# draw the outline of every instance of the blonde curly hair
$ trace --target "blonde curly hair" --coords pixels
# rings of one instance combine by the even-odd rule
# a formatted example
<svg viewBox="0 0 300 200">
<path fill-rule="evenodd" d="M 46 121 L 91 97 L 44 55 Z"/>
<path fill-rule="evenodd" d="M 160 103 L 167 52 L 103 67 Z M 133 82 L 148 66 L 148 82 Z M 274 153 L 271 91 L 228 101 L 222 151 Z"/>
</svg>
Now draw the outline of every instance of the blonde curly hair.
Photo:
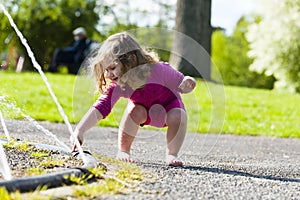
<svg viewBox="0 0 300 200">
<path fill-rule="evenodd" d="M 140 79 L 144 79 L 148 76 L 153 65 L 159 61 L 158 55 L 152 51 L 148 51 L 142 48 L 139 44 L 131 35 L 126 32 L 122 32 L 110 36 L 105 41 L 100 48 L 97 53 L 94 61 L 92 65 L 92 71 L 97 84 L 97 90 L 101 93 L 103 93 L 108 85 L 108 82 L 105 77 L 105 68 L 100 64 L 104 59 L 117 60 L 121 62 L 122 66 L 121 73 L 121 77 L 117 83 L 123 88 L 127 82 L 131 79 L 131 82 L 134 77 Z M 135 55 L 135 62 L 130 58 Z M 135 68 L 135 70 L 131 70 Z"/>
</svg>

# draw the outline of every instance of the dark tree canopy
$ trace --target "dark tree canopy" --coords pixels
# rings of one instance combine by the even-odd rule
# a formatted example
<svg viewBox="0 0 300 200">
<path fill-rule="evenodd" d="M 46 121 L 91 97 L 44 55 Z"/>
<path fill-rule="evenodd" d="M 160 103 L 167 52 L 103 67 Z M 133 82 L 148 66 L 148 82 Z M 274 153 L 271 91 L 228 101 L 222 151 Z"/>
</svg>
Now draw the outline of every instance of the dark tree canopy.
<svg viewBox="0 0 300 200">
<path fill-rule="evenodd" d="M 47 65 L 51 58 L 53 52 L 56 47 L 63 47 L 69 44 L 73 40 L 72 30 L 79 26 L 84 26 L 87 30 L 88 34 L 94 32 L 95 26 L 99 19 L 99 15 L 93 11 L 96 5 L 96 0 L 46 0 L 42 1 L 30 0 L 16 0 L 11 4 L 7 3 L 6 7 L 20 30 L 26 39 L 34 53 L 37 60 L 42 66 Z M 32 66 L 25 50 L 19 39 L 14 32 L 4 14 L 0 13 L 1 19 L 4 18 L 1 24 L 2 39 L 10 36 L 11 40 L 10 45 L 13 45 L 22 50 L 25 57 L 25 63 L 24 68 L 28 70 L 32 70 Z M 17 10 L 15 5 L 19 5 Z M 11 48 L 9 45 L 7 49 Z"/>
</svg>

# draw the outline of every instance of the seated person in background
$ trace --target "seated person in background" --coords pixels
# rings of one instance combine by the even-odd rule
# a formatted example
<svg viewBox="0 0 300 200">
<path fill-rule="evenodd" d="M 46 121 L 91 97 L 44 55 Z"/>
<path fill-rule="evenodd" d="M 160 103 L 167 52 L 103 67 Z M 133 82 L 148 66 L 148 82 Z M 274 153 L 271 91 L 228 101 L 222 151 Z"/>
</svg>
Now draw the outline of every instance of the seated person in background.
<svg viewBox="0 0 300 200">
<path fill-rule="evenodd" d="M 73 32 L 74 38 L 74 42 L 69 46 L 65 48 L 61 49 L 62 48 L 57 48 L 54 52 L 54 54 L 51 62 L 48 69 L 48 72 L 57 72 L 58 68 L 58 66 L 62 65 L 66 65 L 68 68 L 68 73 L 73 74 L 77 74 L 79 70 L 81 64 L 84 60 L 86 55 L 85 54 L 86 49 L 87 49 L 92 41 L 86 38 L 86 30 L 82 27 L 77 27 Z"/>
</svg>

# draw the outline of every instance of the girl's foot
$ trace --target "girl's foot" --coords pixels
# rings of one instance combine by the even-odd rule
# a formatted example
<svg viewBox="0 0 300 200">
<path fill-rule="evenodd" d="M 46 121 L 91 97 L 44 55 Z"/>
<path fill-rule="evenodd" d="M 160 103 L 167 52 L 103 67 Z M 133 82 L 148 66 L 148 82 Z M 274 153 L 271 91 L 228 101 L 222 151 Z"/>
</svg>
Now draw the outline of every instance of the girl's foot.
<svg viewBox="0 0 300 200">
<path fill-rule="evenodd" d="M 121 161 L 132 163 L 136 161 L 132 158 L 131 159 L 130 153 L 121 151 L 118 151 L 116 158 L 119 160 L 123 160 Z"/>
<path fill-rule="evenodd" d="M 170 166 L 177 166 L 175 167 L 179 166 L 183 166 L 183 162 L 176 156 L 172 155 L 167 155 L 166 158 L 166 163 Z"/>
</svg>

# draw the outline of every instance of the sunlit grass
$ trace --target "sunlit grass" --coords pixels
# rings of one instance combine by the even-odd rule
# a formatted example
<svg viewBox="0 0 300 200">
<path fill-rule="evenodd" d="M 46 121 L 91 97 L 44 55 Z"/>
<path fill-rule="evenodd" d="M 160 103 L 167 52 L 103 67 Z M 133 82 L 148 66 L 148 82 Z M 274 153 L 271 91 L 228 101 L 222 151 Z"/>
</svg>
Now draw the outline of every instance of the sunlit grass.
<svg viewBox="0 0 300 200">
<path fill-rule="evenodd" d="M 27 171 L 27 176 L 37 176 L 43 174 L 47 173 L 45 172 L 47 171 L 43 168 L 39 167 L 35 167 L 33 168 L 28 168 Z"/>
<path fill-rule="evenodd" d="M 30 155 L 30 156 L 39 158 L 48 157 L 49 155 L 49 153 L 45 151 L 46 152 L 40 151 L 36 151 L 38 152 L 32 152 Z"/>
<path fill-rule="evenodd" d="M 21 151 L 28 151 L 28 152 L 32 150 L 34 147 L 30 145 L 26 142 L 20 143 L 18 143 L 16 139 L 13 139 L 9 141 L 8 142 L 3 144 L 3 147 L 10 148 L 14 148 Z"/>
<path fill-rule="evenodd" d="M 100 163 L 96 167 L 88 169 L 90 173 L 82 174 L 81 176 L 69 175 L 65 175 L 64 178 L 74 183 L 69 188 L 69 193 L 64 194 L 59 197 L 54 194 L 43 193 L 47 188 L 47 186 L 39 186 L 35 191 L 21 194 L 19 191 L 8 193 L 5 188 L 0 188 L 0 199 L 51 199 L 55 198 L 64 199 L 74 198 L 79 199 L 86 199 L 103 197 L 102 195 L 126 193 L 140 184 L 144 177 L 144 171 L 140 167 L 133 163 L 128 163 L 112 158 L 98 155 L 94 155 Z M 37 176 L 49 173 L 46 168 L 53 168 L 61 166 L 65 163 L 65 159 L 51 158 L 46 155 L 47 150 L 39 150 L 35 149 L 36 153 L 40 152 L 42 154 L 33 154 L 33 151 L 30 155 L 39 158 L 35 161 L 39 163 L 39 167 L 35 167 L 23 169 L 25 176 Z M 4 147 L 8 148 L 17 148 L 16 142 L 11 142 Z M 28 151 L 29 149 L 23 148 L 19 151 Z"/>
<path fill-rule="evenodd" d="M 244 135 L 260 135 L 282 137 L 300 137 L 300 126 L 298 122 L 300 114 L 300 108 L 297 104 L 300 100 L 300 94 L 291 94 L 283 92 L 227 86 L 212 83 L 208 83 L 198 80 L 197 86 L 194 92 L 182 95 L 188 114 L 189 119 L 188 130 L 189 132 L 233 134 Z M 55 122 L 63 122 L 63 118 L 60 115 L 57 108 L 48 91 L 45 84 L 38 73 L 12 73 L 0 72 L 0 79 L 1 83 L 0 94 L 10 101 L 16 103 L 16 107 L 21 109 L 26 114 L 37 120 L 45 120 Z M 79 78 L 73 75 L 61 74 L 46 74 L 57 98 L 62 106 L 72 124 L 77 122 L 96 99 L 92 83 L 87 82 L 87 78 Z M 110 115 L 99 124 L 102 126 L 108 126 L 117 127 L 121 119 L 127 100 L 121 99 L 116 105 Z M 0 103 L 0 107 L 3 114 L 6 118 L 23 118 L 15 110 Z"/>
<path fill-rule="evenodd" d="M 284 92 L 276 92 L 274 91 L 246 89 L 237 87 L 227 87 L 226 90 L 227 101 L 226 106 L 226 122 L 224 128 L 225 131 L 230 133 L 233 132 L 237 134 L 264 135 L 282 137 L 300 137 L 300 126 L 299 122 L 300 110 L 298 103 L 300 100 L 300 94 L 292 94 Z"/>
</svg>

